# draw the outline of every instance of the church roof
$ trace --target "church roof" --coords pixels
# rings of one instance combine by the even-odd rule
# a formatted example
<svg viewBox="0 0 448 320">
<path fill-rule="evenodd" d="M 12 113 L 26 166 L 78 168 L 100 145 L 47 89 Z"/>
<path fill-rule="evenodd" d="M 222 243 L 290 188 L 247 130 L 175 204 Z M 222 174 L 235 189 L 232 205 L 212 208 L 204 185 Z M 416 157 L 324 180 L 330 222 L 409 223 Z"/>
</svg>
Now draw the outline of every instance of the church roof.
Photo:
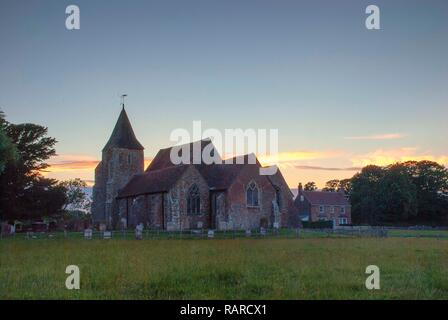
<svg viewBox="0 0 448 320">
<path fill-rule="evenodd" d="M 139 142 L 136 137 L 133 130 L 130 122 L 123 105 L 122 110 L 109 140 L 103 149 L 103 151 L 112 148 L 119 148 L 137 150 L 143 150 L 144 148 Z"/>
<path fill-rule="evenodd" d="M 166 192 L 171 188 L 182 175 L 186 171 L 189 166 L 187 165 L 179 165 L 159 170 L 155 170 L 141 174 L 135 175 L 119 193 L 117 198 L 123 198 L 140 195 L 157 193 Z"/>
<path fill-rule="evenodd" d="M 196 168 L 202 176 L 206 181 L 208 185 L 211 190 L 224 190 L 229 188 L 235 180 L 244 167 L 244 164 L 214 164 L 210 165 L 196 165 Z"/>
<path fill-rule="evenodd" d="M 146 172 L 163 169 L 169 167 L 176 165 L 172 163 L 170 155 L 171 155 L 171 150 L 175 147 L 168 147 L 170 148 L 160 149 L 159 151 L 146 170 Z M 204 139 L 202 140 L 193 142 L 185 145 L 177 146 L 179 148 L 184 146 L 189 145 L 190 155 L 190 164 L 193 164 L 193 153 L 194 147 L 200 144 L 201 156 L 204 148 L 211 144 L 214 152 L 217 152 L 212 143 L 210 139 Z"/>
<path fill-rule="evenodd" d="M 203 164 L 199 165 L 173 165 L 162 169 L 154 170 L 150 170 L 142 174 L 135 175 L 118 194 L 118 198 L 134 197 L 139 195 L 166 192 L 170 189 L 189 167 L 194 167 L 204 179 L 211 190 L 225 190 L 230 187 L 244 168 L 252 165 L 248 164 L 214 164 L 208 165 Z"/>
</svg>

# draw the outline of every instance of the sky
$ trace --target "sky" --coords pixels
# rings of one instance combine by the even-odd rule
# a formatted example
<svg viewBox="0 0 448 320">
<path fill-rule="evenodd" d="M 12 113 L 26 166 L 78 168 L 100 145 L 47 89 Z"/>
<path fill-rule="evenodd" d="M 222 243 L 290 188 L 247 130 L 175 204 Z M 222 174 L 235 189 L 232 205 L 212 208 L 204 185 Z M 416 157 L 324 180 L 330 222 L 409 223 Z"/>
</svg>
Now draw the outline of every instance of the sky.
<svg viewBox="0 0 448 320">
<path fill-rule="evenodd" d="M 295 188 L 299 182 L 315 181 L 320 188 L 327 180 L 349 178 L 363 166 L 370 164 L 386 165 L 398 161 L 429 159 L 448 166 L 448 85 L 448 0 L 348 1 L 235 0 L 85 1 L 46 1 L 0 0 L 0 106 L 11 123 L 30 122 L 48 126 L 49 135 L 59 140 L 56 149 L 58 156 L 49 160 L 52 165 L 46 175 L 58 179 L 80 177 L 92 184 L 94 169 L 120 112 L 120 94 L 127 93 L 126 109 L 138 139 L 144 145 L 147 164 L 159 149 L 173 145 L 169 135 L 176 127 L 191 130 L 193 121 L 201 121 L 203 128 L 279 129 L 279 165 L 289 185 Z M 369 30 L 365 27 L 366 7 L 371 4 L 380 7 L 380 30 Z M 73 3 L 80 8 L 80 30 L 67 30 L 65 8 Z"/>
</svg>

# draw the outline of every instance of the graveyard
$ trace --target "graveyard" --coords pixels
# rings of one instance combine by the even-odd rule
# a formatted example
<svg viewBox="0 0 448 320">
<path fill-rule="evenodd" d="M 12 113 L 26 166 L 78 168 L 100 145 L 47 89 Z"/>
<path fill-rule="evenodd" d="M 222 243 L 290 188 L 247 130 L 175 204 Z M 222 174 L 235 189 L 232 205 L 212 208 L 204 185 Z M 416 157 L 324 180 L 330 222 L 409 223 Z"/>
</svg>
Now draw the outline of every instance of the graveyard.
<svg viewBox="0 0 448 320">
<path fill-rule="evenodd" d="M 168 239 L 136 240 L 131 237 L 120 238 L 116 235 L 106 240 L 93 236 L 92 240 L 86 240 L 82 237 L 67 239 L 62 237 L 29 239 L 23 238 L 3 238 L 0 242 L 0 299 L 448 299 L 448 241 L 444 238 L 416 237 L 322 237 L 314 236 L 297 238 L 291 237 L 241 238 Z M 379 266 L 381 283 L 380 290 L 367 290 L 365 284 L 367 276 L 365 268 L 370 265 Z M 67 265 L 77 265 L 80 271 L 80 290 L 68 290 L 65 285 L 67 276 L 65 272 Z"/>
</svg>

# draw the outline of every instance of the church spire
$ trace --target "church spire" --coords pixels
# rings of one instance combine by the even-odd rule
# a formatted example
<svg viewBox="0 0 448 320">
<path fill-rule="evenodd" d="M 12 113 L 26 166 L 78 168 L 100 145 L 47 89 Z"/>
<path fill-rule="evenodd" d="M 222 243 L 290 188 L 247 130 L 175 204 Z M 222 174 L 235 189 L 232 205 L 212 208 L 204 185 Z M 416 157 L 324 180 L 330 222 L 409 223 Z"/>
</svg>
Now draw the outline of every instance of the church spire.
<svg viewBox="0 0 448 320">
<path fill-rule="evenodd" d="M 136 150 L 144 150 L 144 148 L 137 139 L 133 130 L 130 122 L 124 107 L 124 97 L 127 95 L 122 95 L 122 109 L 118 119 L 111 136 L 109 140 L 103 149 L 103 151 L 112 148 L 118 148 Z"/>
</svg>

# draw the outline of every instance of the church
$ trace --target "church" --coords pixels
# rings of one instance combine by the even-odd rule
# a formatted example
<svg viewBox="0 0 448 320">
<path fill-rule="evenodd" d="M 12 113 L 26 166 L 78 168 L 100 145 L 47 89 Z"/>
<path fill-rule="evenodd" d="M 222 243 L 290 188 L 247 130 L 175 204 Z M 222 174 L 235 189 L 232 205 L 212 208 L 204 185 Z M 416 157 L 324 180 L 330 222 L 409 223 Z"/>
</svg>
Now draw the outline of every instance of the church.
<svg viewBox="0 0 448 320">
<path fill-rule="evenodd" d="M 110 229 L 130 228 L 142 223 L 145 228 L 163 230 L 190 230 L 194 229 L 237 230 L 253 229 L 262 227 L 269 228 L 299 227 L 300 223 L 298 214 L 293 201 L 293 196 L 279 169 L 274 175 L 260 175 L 259 170 L 261 166 L 258 160 L 253 164 L 236 160 L 232 163 L 214 164 L 206 164 L 202 162 L 198 164 L 172 164 L 170 156 L 171 148 L 160 149 L 145 171 L 144 164 L 144 148 L 137 139 L 123 105 L 122 109 L 111 136 L 102 151 L 102 160 L 95 169 L 95 184 L 93 188 L 93 201 L 92 208 L 93 220 L 96 225 L 103 223 Z M 210 147 L 216 152 L 210 138 L 190 143 L 190 149 Z"/>
</svg>

